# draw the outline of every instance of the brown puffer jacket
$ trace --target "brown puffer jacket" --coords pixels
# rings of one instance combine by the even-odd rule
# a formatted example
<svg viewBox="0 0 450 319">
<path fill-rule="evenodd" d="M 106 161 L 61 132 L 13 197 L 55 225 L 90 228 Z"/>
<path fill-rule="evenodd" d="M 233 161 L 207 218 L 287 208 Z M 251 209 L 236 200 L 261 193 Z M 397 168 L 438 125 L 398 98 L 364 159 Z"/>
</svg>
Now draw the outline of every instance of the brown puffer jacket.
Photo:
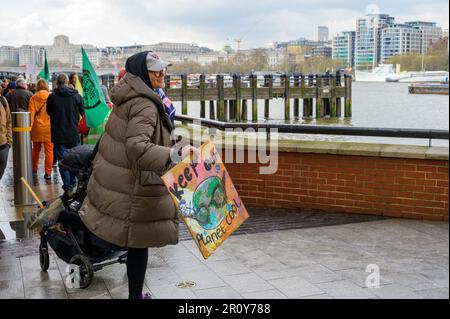
<svg viewBox="0 0 450 319">
<path fill-rule="evenodd" d="M 85 225 L 97 236 L 120 247 L 138 248 L 159 247 L 178 243 L 179 220 L 176 208 L 160 177 L 174 164 L 169 160 L 173 143 L 170 137 L 172 125 L 159 96 L 138 77 L 129 73 L 110 91 L 114 107 L 106 126 L 106 130 L 101 140 L 98 153 L 93 164 L 93 171 L 88 185 L 87 196 L 80 211 L 80 215 Z"/>
</svg>

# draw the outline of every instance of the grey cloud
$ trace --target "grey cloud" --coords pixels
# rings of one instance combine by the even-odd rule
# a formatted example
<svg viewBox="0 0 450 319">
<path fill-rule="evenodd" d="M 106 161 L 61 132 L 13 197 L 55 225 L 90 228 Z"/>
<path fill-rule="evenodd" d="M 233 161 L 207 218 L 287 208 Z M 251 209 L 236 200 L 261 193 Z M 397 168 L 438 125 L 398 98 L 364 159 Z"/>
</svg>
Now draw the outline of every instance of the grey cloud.
<svg viewBox="0 0 450 319">
<path fill-rule="evenodd" d="M 227 38 L 234 39 L 241 36 L 254 25 L 256 21 L 260 21 L 245 38 L 242 44 L 244 48 L 261 46 L 274 41 L 314 36 L 317 25 L 335 26 L 337 32 L 347 26 L 354 30 L 356 18 L 364 16 L 367 5 L 376 4 L 382 12 L 408 19 L 417 19 L 422 16 L 439 18 L 443 27 L 448 27 L 448 0 L 429 0 L 424 7 L 423 0 L 389 0 L 371 1 L 349 0 L 338 2 L 330 0 L 239 0 L 223 1 L 201 0 L 192 1 L 188 0 L 90 0 L 85 2 L 87 5 L 101 1 L 105 2 L 105 10 L 97 12 L 98 20 L 107 25 L 91 28 L 94 24 L 90 22 L 88 30 L 83 20 L 79 25 L 60 28 L 61 22 L 56 23 L 55 19 L 67 16 L 67 4 L 73 4 L 76 0 L 23 0 L 16 3 L 10 1 L 3 4 L 0 18 L 6 17 L 5 21 L 19 21 L 32 12 L 40 13 L 43 23 L 34 22 L 37 27 L 41 26 L 43 33 L 33 29 L 33 36 L 48 36 L 49 38 L 34 41 L 38 43 L 51 43 L 54 35 L 50 35 L 49 30 L 59 33 L 72 32 L 74 38 L 82 42 L 89 41 L 97 45 L 111 45 L 139 43 L 151 43 L 173 39 L 182 39 L 186 42 L 199 42 L 206 45 L 234 44 L 232 40 L 227 41 Z M 31 37 L 23 30 L 23 34 L 19 33 L 14 34 L 14 40 L 11 34 L 0 34 L 0 46 L 6 39 L 10 42 L 23 43 Z M 120 32 L 106 32 L 105 30 L 117 30 L 121 28 Z M 50 12 L 53 14 L 50 19 L 45 16 Z"/>
</svg>

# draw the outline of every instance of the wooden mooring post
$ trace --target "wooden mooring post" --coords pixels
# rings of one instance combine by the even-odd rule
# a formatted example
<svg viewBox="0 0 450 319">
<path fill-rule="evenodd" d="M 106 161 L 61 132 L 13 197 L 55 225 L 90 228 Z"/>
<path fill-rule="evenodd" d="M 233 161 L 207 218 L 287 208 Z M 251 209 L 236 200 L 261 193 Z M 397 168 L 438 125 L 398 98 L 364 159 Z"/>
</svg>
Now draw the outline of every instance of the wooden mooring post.
<svg viewBox="0 0 450 319">
<path fill-rule="evenodd" d="M 299 111 L 300 105 L 300 101 L 298 97 L 294 98 L 294 119 L 297 120 L 298 120 L 300 116 L 299 115 L 300 109 Z M 294 74 L 294 87 L 296 88 L 300 87 L 300 75 L 296 74 Z"/>
<path fill-rule="evenodd" d="M 303 118 L 307 119 L 311 119 L 313 116 L 313 97 L 317 96 L 315 91 L 314 91 L 312 96 L 310 93 L 308 97 L 306 87 L 310 90 L 314 88 L 314 75 L 310 74 L 312 75 L 309 75 L 306 83 L 306 78 L 303 74 L 301 77 L 301 94 L 304 98 L 303 99 Z"/>
<path fill-rule="evenodd" d="M 316 118 L 319 119 L 323 117 L 324 115 L 323 105 L 323 101 L 321 93 L 321 88 L 323 84 L 321 75 L 316 75 Z"/>
<path fill-rule="evenodd" d="M 281 77 L 281 81 L 284 85 L 284 101 L 285 117 L 285 121 L 289 121 L 290 119 L 290 101 L 291 95 L 290 80 L 290 76 L 286 74 L 283 74 Z"/>
<path fill-rule="evenodd" d="M 200 118 L 204 119 L 205 117 L 206 119 L 206 108 L 205 93 L 206 85 L 205 78 L 205 74 L 201 74 L 200 77 Z"/>
<path fill-rule="evenodd" d="M 215 120 L 216 119 L 215 112 L 215 105 L 214 100 L 210 100 L 210 106 L 209 110 L 210 118 L 211 120 Z"/>
<path fill-rule="evenodd" d="M 330 74 L 330 94 L 331 96 L 329 100 L 330 108 L 330 116 L 331 118 L 335 118 L 337 114 L 336 105 L 336 79 L 334 75 L 332 74 Z"/>
<path fill-rule="evenodd" d="M 188 89 L 187 82 L 187 76 L 186 74 L 182 74 L 181 76 L 182 86 L 181 93 L 182 91 L 182 113 L 183 115 L 187 115 L 188 113 L 188 100 L 187 87 Z"/>
<path fill-rule="evenodd" d="M 252 109 L 252 120 L 253 122 L 257 122 L 258 120 L 258 104 L 257 85 L 257 77 L 255 74 L 251 74 L 250 79 L 251 89 Z"/>
<path fill-rule="evenodd" d="M 224 79 L 223 75 L 217 75 L 217 79 L 216 77 L 217 83 L 218 98 L 217 101 L 217 119 L 220 121 L 225 121 L 225 110 L 224 91 Z"/>
<path fill-rule="evenodd" d="M 237 74 L 233 74 L 233 83 L 235 90 L 235 94 L 234 113 L 234 119 L 238 122 L 240 122 L 242 118 L 241 96 L 241 76 Z"/>
<path fill-rule="evenodd" d="M 242 121 L 248 121 L 248 101 L 249 100 L 246 99 L 242 100 Z"/>
<path fill-rule="evenodd" d="M 222 121 L 228 122 L 229 118 L 229 100 L 224 100 L 223 103 L 223 119 Z"/>
<path fill-rule="evenodd" d="M 273 79 L 271 75 L 265 75 L 264 78 L 264 87 L 269 89 L 269 94 L 268 98 L 263 101 L 265 101 L 264 106 L 264 116 L 265 120 L 268 120 L 269 118 L 269 113 L 271 94 L 270 94 L 271 89 L 273 86 Z"/>
<path fill-rule="evenodd" d="M 345 84 L 345 98 L 344 96 L 345 102 L 345 118 L 349 118 L 352 117 L 352 79 L 351 75 L 344 74 Z"/>
<path fill-rule="evenodd" d="M 323 86 L 319 87 L 319 92 L 322 98 L 323 111 L 322 112 L 322 117 L 324 117 L 330 114 L 330 105 L 328 96 L 330 91 L 329 86 L 329 74 L 326 73 L 322 75 L 322 85 Z"/>
<path fill-rule="evenodd" d="M 336 115 L 337 117 L 341 117 L 342 112 L 341 111 L 341 98 L 336 91 Z M 341 86 L 342 81 L 341 80 L 341 74 L 339 70 L 337 71 L 336 72 L 336 89 L 340 88 Z"/>
<path fill-rule="evenodd" d="M 236 118 L 235 111 L 235 102 L 237 101 L 233 100 L 229 100 L 229 120 L 232 121 L 232 120 L 235 121 L 235 116 Z"/>
</svg>

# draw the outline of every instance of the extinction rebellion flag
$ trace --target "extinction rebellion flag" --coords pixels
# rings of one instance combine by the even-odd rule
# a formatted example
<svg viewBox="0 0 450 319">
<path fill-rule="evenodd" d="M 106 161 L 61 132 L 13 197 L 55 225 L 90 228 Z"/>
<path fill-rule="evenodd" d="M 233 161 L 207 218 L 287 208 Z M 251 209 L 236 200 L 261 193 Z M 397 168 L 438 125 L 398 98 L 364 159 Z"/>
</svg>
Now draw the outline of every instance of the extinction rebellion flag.
<svg viewBox="0 0 450 319">
<path fill-rule="evenodd" d="M 103 124 L 106 117 L 109 114 L 110 110 L 106 103 L 105 98 L 101 90 L 97 75 L 96 74 L 93 67 L 88 58 L 84 48 L 82 48 L 83 79 L 83 91 L 84 105 L 86 117 L 86 123 L 88 127 L 92 128 L 96 128 Z"/>
</svg>

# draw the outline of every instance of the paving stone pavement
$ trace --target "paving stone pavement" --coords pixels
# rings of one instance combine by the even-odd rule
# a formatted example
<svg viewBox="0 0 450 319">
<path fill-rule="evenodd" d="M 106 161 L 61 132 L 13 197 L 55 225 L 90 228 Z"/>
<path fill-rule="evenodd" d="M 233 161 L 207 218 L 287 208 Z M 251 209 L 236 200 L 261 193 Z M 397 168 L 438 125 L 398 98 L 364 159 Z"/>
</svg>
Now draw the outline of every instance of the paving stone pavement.
<svg viewBox="0 0 450 319">
<path fill-rule="evenodd" d="M 380 218 L 371 216 L 290 211 L 279 209 L 250 209 L 251 218 L 205 262 L 195 244 L 183 228 L 180 234 L 181 241 L 178 245 L 155 249 L 150 249 L 144 291 L 152 294 L 155 299 L 348 299 L 385 299 L 400 298 L 449 299 L 449 222 L 438 222 Z M 40 272 L 38 252 L 39 240 L 20 231 L 22 215 L 8 212 L 11 198 L 11 174 L 0 185 L 0 222 L 18 230 L 15 235 L 24 239 L 0 240 L 0 299 L 122 299 L 128 296 L 126 270 L 124 265 L 111 265 L 95 273 L 93 282 L 86 290 L 70 289 L 65 286 L 66 264 L 50 250 L 50 266 L 48 272 Z M 35 184 L 43 192 L 47 189 L 55 194 L 59 192 L 56 181 L 47 185 L 40 176 Z M 185 289 L 178 288 L 176 284 L 187 281 L 195 283 L 193 287 Z"/>
<path fill-rule="evenodd" d="M 210 259 L 204 261 L 192 240 L 181 241 L 178 245 L 150 250 L 150 254 L 145 283 L 145 291 L 151 293 L 154 298 L 187 299 L 227 299 L 348 298 L 355 299 L 390 298 L 400 299 L 418 298 L 449 299 L 449 266 L 448 223 L 415 221 L 395 219 L 339 225 L 234 235 L 227 240 Z M 93 285 L 84 290 L 65 288 L 66 266 L 54 253 L 50 253 L 50 269 L 45 273 L 40 271 L 38 253 L 38 240 L 0 241 L 0 298 L 63 299 L 69 298 L 84 299 L 127 298 L 127 283 L 125 266 L 115 264 L 95 273 Z M 373 239 L 364 235 L 381 229 L 392 235 L 384 238 Z M 375 269 L 379 272 L 379 288 L 367 288 L 367 283 L 376 284 L 377 280 L 370 277 Z M 186 281 L 194 282 L 195 286 L 188 289 L 177 288 L 177 284 Z M 335 233 L 348 234 L 333 239 Z"/>
</svg>

